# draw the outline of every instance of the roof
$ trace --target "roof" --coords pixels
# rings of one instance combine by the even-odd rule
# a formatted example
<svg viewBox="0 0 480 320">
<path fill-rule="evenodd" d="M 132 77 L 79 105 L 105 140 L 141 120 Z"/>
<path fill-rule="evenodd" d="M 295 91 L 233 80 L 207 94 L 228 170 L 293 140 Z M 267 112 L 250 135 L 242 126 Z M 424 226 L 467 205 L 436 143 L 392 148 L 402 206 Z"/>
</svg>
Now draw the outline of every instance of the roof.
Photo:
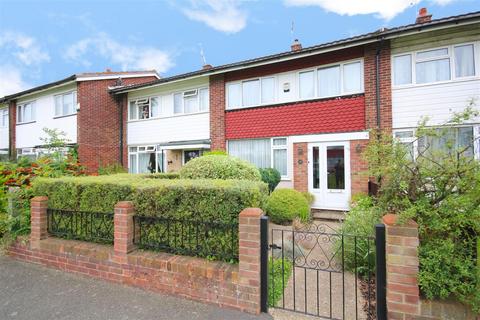
<svg viewBox="0 0 480 320">
<path fill-rule="evenodd" d="M 377 31 L 343 39 L 312 46 L 296 51 L 290 51 L 264 56 L 200 70 L 172 76 L 145 83 L 113 88 L 109 92 L 116 93 L 121 93 L 133 90 L 157 85 L 198 76 L 208 75 L 222 73 L 230 71 L 240 67 L 247 67 L 265 63 L 274 63 L 284 59 L 292 59 L 336 48 L 337 47 L 342 48 L 365 42 L 373 42 L 397 36 L 414 31 L 418 32 L 439 27 L 459 24 L 477 20 L 480 21 L 480 11 L 431 20 L 430 22 L 420 23 L 415 23 L 388 29 L 384 28 Z"/>
<path fill-rule="evenodd" d="M 115 78 L 121 76 L 129 76 L 131 77 L 149 74 L 150 75 L 154 75 L 160 78 L 155 70 L 148 70 L 144 71 L 126 71 L 118 72 L 114 71 L 96 72 L 90 72 L 74 74 L 70 76 L 60 80 L 52 82 L 32 88 L 13 94 L 5 96 L 2 98 L 0 98 L 0 104 L 16 98 L 32 93 L 49 89 L 58 86 L 66 84 L 70 82 L 77 81 L 81 81 L 96 80 L 93 78 Z"/>
</svg>

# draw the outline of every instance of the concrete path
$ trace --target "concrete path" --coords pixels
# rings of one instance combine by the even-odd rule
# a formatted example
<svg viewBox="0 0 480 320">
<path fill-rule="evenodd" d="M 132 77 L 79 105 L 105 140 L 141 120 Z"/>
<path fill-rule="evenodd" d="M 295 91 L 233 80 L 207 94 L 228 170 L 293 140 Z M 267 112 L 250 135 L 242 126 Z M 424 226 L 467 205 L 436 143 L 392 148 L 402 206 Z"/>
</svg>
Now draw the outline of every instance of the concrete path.
<svg viewBox="0 0 480 320">
<path fill-rule="evenodd" d="M 230 319 L 246 320 L 251 319 L 271 319 L 271 316 L 264 314 L 258 317 L 233 310 L 221 308 L 171 296 L 148 292 L 135 288 L 114 284 L 96 279 L 86 278 L 39 266 L 16 261 L 0 255 L 0 319 L 5 320 L 13 319 L 18 320 L 28 319 L 47 320 L 70 319 L 74 320 L 107 319 L 123 320 L 130 319 L 141 320 L 145 319 L 166 320 L 186 320 L 207 319 L 211 320 Z"/>
</svg>

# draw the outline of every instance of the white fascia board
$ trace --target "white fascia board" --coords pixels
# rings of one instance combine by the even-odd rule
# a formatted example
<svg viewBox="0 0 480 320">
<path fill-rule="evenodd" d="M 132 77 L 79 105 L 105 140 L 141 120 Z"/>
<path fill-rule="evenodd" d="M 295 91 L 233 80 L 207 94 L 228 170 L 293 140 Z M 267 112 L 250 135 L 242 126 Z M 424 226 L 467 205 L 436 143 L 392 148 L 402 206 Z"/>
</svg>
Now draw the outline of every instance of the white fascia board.
<svg viewBox="0 0 480 320">
<path fill-rule="evenodd" d="M 289 142 L 293 144 L 294 143 L 311 142 L 331 142 L 338 141 L 361 140 L 369 140 L 369 131 L 361 131 L 359 132 L 337 133 L 323 134 L 309 135 L 305 135 L 289 136 Z"/>
<path fill-rule="evenodd" d="M 208 149 L 210 148 L 210 144 L 192 144 L 190 145 L 184 145 L 166 146 L 159 146 L 160 149 L 169 150 L 174 150 L 193 149 Z"/>
</svg>

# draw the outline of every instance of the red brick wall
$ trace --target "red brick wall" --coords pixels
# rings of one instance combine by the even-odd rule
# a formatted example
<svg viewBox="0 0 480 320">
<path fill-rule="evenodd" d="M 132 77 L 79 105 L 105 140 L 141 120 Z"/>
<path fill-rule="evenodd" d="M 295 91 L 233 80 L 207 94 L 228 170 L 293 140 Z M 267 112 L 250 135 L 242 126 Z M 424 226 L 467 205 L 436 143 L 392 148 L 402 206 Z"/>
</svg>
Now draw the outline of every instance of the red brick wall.
<svg viewBox="0 0 480 320">
<path fill-rule="evenodd" d="M 380 128 L 390 131 L 392 127 L 392 111 L 391 88 L 391 70 L 390 47 L 389 42 L 387 41 L 382 44 L 382 48 L 380 52 L 380 116 L 381 114 Z M 366 124 L 369 129 L 377 127 L 376 108 L 376 53 L 378 44 L 373 44 L 365 47 L 364 60 L 364 77 L 365 99 Z"/>
<path fill-rule="evenodd" d="M 97 171 L 99 167 L 120 162 L 120 132 L 120 123 L 119 108 L 115 99 L 108 91 L 108 87 L 115 85 L 116 79 L 104 80 L 86 81 L 78 82 L 77 93 L 78 101 L 80 104 L 80 110 L 77 116 L 77 138 L 79 158 L 81 163 L 87 167 L 88 172 L 92 173 Z M 151 81 L 157 78 L 150 76 L 148 77 L 122 79 L 125 85 Z M 124 155 L 125 153 L 126 143 L 124 143 Z M 124 120 L 124 126 L 126 126 L 126 117 Z"/>
<path fill-rule="evenodd" d="M 308 143 L 293 143 L 293 179 L 294 189 L 303 192 L 308 192 Z"/>
<path fill-rule="evenodd" d="M 360 193 L 368 194 L 368 182 L 369 178 L 367 173 L 368 165 L 366 161 L 363 157 L 363 152 L 364 152 L 369 140 L 350 140 L 350 155 L 351 177 L 351 194 L 354 195 Z"/>
<path fill-rule="evenodd" d="M 364 99 L 362 95 L 348 98 L 323 100 L 276 106 L 230 111 L 226 113 L 226 139 L 238 139 L 296 135 L 341 132 L 361 131 L 365 129 Z"/>
<path fill-rule="evenodd" d="M 225 86 L 224 75 L 215 75 L 210 77 L 209 91 L 210 93 L 210 127 L 211 149 L 214 150 L 226 150 L 225 131 Z"/>
<path fill-rule="evenodd" d="M 16 102 L 12 100 L 9 104 L 9 155 L 12 161 L 16 159 L 16 125 L 17 121 L 16 110 L 17 112 L 16 106 Z"/>
</svg>

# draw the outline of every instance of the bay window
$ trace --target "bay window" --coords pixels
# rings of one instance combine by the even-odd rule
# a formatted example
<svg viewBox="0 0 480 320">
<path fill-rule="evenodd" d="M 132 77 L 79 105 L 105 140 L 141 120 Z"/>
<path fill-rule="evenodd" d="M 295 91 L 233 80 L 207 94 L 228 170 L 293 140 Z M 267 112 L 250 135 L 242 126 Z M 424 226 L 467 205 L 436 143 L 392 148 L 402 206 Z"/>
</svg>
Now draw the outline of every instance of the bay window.
<svg viewBox="0 0 480 320">
<path fill-rule="evenodd" d="M 475 76 L 476 72 L 475 67 L 475 51 L 474 44 L 460 44 L 441 48 L 425 50 L 393 56 L 392 63 L 393 75 L 392 77 L 394 85 L 425 84 L 452 80 Z"/>
<path fill-rule="evenodd" d="M 66 93 L 58 95 L 57 94 L 54 98 L 55 102 L 55 116 L 57 117 L 71 115 L 76 113 L 77 95 L 78 94 L 75 91 Z"/>
<path fill-rule="evenodd" d="M 35 121 L 35 102 L 27 102 L 29 103 L 24 103 L 17 106 L 17 123 L 26 123 Z"/>
<path fill-rule="evenodd" d="M 228 141 L 228 151 L 229 155 L 248 161 L 260 168 L 276 168 L 284 178 L 288 175 L 287 156 L 287 138 L 268 138 L 266 139 L 255 139 L 233 140 Z"/>
<path fill-rule="evenodd" d="M 129 173 L 149 173 L 164 172 L 165 168 L 164 169 L 165 150 L 158 150 L 156 146 L 151 145 L 149 146 L 141 146 L 129 147 Z"/>
</svg>

